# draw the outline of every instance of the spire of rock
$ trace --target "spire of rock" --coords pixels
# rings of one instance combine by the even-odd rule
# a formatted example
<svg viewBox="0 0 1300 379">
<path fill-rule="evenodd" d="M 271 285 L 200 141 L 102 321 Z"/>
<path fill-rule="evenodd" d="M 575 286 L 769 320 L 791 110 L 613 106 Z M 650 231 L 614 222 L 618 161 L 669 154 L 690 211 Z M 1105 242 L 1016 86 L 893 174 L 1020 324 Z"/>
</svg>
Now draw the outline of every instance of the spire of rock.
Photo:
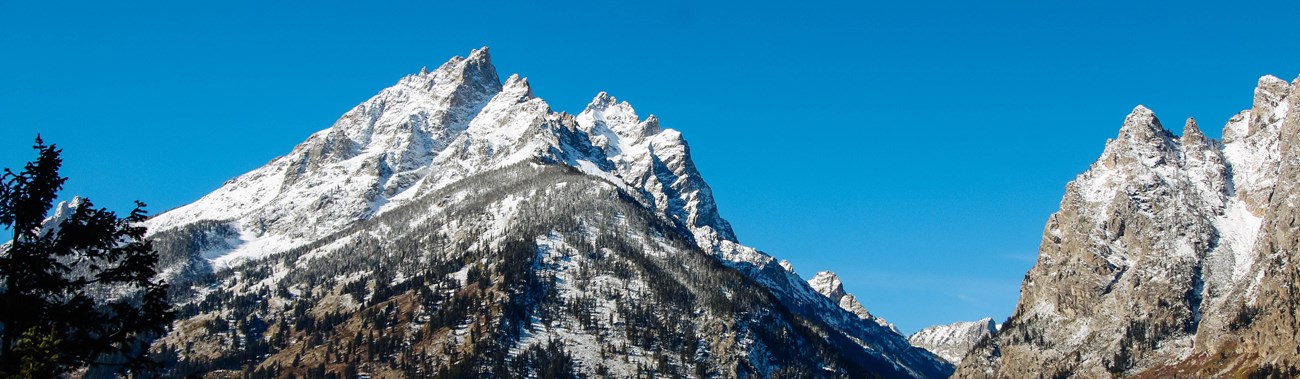
<svg viewBox="0 0 1300 379">
<path fill-rule="evenodd" d="M 1193 142 L 1200 144 L 1206 143 L 1207 138 L 1199 128 L 1194 118 L 1188 118 L 1183 129 L 1181 139 L 1184 143 Z"/>
<path fill-rule="evenodd" d="M 653 135 L 658 133 L 662 131 L 659 118 L 655 115 L 651 113 L 642 124 L 642 134 L 647 135 Z"/>
<path fill-rule="evenodd" d="M 1269 122 L 1270 116 L 1274 116 L 1272 110 L 1278 106 L 1284 104 L 1284 100 L 1290 93 L 1292 89 L 1292 85 L 1286 81 L 1271 75 L 1266 75 L 1259 79 L 1255 90 L 1251 114 L 1255 116 L 1255 120 L 1252 124 L 1252 130 L 1261 123 Z"/>
<path fill-rule="evenodd" d="M 521 77 L 516 74 L 512 74 L 506 81 L 502 88 L 502 93 L 510 94 L 513 96 L 517 96 L 522 99 L 530 99 L 535 97 L 527 78 Z"/>
<path fill-rule="evenodd" d="M 1159 120 L 1151 110 L 1142 105 L 1137 105 L 1125 119 L 1124 123 L 1119 132 L 1119 139 L 1124 140 L 1134 140 L 1147 141 L 1161 137 L 1165 131 Z"/>
<path fill-rule="evenodd" d="M 479 48 L 471 50 L 471 52 L 468 57 L 468 60 L 475 61 L 484 61 L 490 63 L 489 46 L 483 46 Z"/>
<path fill-rule="evenodd" d="M 580 123 L 588 130 L 597 131 L 602 127 L 616 134 L 619 139 L 624 139 L 632 143 L 648 136 L 636 112 L 628 102 L 620 102 L 605 91 L 598 93 L 582 112 L 578 116 Z"/>
<path fill-rule="evenodd" d="M 586 109 L 602 109 L 607 108 L 618 101 L 612 96 L 605 91 L 600 91 L 587 106 Z"/>
</svg>

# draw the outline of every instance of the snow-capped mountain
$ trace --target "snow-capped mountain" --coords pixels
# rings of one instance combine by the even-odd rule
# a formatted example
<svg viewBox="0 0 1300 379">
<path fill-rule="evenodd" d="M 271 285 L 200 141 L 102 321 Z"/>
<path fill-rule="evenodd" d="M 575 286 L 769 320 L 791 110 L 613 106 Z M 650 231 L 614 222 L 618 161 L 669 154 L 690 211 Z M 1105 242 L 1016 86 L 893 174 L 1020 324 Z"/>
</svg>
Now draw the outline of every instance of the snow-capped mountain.
<svg viewBox="0 0 1300 379">
<path fill-rule="evenodd" d="M 1222 142 L 1207 138 L 1190 118 L 1179 137 L 1168 132 L 1149 109 L 1138 106 L 1125 120 L 1117 138 L 1108 141 L 1100 159 L 1068 185 L 1059 211 L 1047 221 L 1037 263 L 1024 278 L 1018 307 L 996 337 L 978 347 L 964 359 L 955 377 L 1080 377 L 1143 376 L 1155 377 L 1296 376 L 1299 329 L 1294 311 L 1300 300 L 1294 293 L 1297 284 L 1295 207 L 1300 179 L 1300 150 L 1294 142 L 1300 135 L 1300 97 L 1295 86 L 1272 76 L 1259 79 L 1252 108 L 1235 115 L 1224 128 Z"/>
<path fill-rule="evenodd" d="M 671 376 L 708 377 L 940 377 L 951 373 L 951 366 L 884 326 L 851 298 L 829 299 L 771 256 L 738 243 L 730 225 L 720 216 L 710 190 L 691 160 L 689 147 L 679 132 L 661 127 L 654 115 L 642 119 L 630 105 L 602 92 L 578 115 L 552 111 L 519 75 L 501 82 L 485 48 L 406 78 L 344 114 L 334 125 L 311 136 L 287 155 L 232 180 L 198 201 L 154 217 L 148 225 L 184 305 L 176 330 L 154 346 L 176 362 L 175 375 L 223 369 L 264 376 L 365 373 L 381 376 L 529 376 L 544 368 L 598 377 Z"/>
<path fill-rule="evenodd" d="M 981 341 L 992 337 L 997 334 L 998 329 L 992 318 L 985 318 L 977 321 L 963 322 L 957 322 L 952 324 L 931 326 L 917 332 L 908 337 L 909 341 L 915 346 L 923 348 L 936 354 L 954 364 L 959 364 L 964 357 Z"/>
</svg>

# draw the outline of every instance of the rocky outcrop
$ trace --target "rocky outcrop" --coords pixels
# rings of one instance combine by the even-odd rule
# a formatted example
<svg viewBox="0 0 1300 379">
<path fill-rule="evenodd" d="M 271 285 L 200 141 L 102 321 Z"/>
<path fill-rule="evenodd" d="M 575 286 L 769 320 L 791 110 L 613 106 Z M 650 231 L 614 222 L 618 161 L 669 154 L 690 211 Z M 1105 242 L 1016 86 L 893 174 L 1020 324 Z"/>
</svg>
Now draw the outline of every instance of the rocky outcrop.
<svg viewBox="0 0 1300 379">
<path fill-rule="evenodd" d="M 1300 117 L 1295 116 L 1295 86 L 1270 76 L 1260 79 L 1252 108 L 1233 117 L 1223 131 L 1223 143 L 1204 137 L 1192 119 L 1185 124 L 1181 137 L 1166 131 L 1151 111 L 1139 105 L 1126 119 L 1117 138 L 1108 142 L 1099 160 L 1067 186 L 1060 210 L 1047 221 L 1037 263 L 1026 276 L 1017 308 L 998 335 L 973 349 L 954 377 L 1096 377 L 1198 373 L 1209 377 L 1294 367 L 1297 345 L 1295 275 L 1296 238 L 1294 204 L 1300 188 L 1294 188 L 1300 169 L 1300 147 L 1288 142 L 1300 137 Z"/>
</svg>

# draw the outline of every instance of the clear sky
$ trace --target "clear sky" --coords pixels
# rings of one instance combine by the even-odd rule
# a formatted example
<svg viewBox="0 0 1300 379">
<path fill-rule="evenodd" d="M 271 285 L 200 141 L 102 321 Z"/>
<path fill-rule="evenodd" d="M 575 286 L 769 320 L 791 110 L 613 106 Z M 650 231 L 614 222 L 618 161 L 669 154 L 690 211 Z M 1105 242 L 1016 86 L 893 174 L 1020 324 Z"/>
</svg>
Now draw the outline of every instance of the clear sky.
<svg viewBox="0 0 1300 379">
<path fill-rule="evenodd" d="M 909 333 L 928 325 L 990 316 L 1002 320 L 1013 311 L 1022 276 L 1034 261 L 1045 220 L 1056 209 L 1066 183 L 1089 166 L 1135 104 L 1146 104 L 1176 133 L 1186 117 L 1197 117 L 1206 133 L 1215 138 L 1230 115 L 1249 107 L 1256 78 L 1269 73 L 1290 80 L 1300 74 L 1298 2 L 1257 2 L 1037 1 L 758 2 L 699 4 L 690 1 L 618 2 L 375 2 L 172 1 L 144 2 L 67 2 L 0 0 L 0 167 L 16 167 L 33 157 L 29 145 L 36 132 L 65 148 L 66 195 L 80 194 L 123 212 L 138 198 L 158 212 L 195 200 L 227 180 L 281 155 L 358 103 L 405 75 L 487 44 L 500 74 L 521 73 L 554 109 L 578 112 L 598 91 L 606 91 L 685 134 L 698 165 L 742 242 L 791 261 L 805 278 L 820 270 L 833 269 L 868 308 Z"/>
</svg>

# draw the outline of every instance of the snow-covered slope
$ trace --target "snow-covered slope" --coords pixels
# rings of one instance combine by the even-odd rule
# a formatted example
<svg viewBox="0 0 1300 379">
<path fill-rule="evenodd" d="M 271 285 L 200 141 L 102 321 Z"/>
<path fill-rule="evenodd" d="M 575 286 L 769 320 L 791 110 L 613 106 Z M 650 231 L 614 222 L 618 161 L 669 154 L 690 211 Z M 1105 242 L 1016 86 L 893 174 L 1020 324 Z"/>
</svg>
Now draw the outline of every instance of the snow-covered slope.
<svg viewBox="0 0 1300 379">
<path fill-rule="evenodd" d="M 817 291 L 795 273 L 758 250 L 739 244 L 729 224 L 720 216 L 710 190 L 691 160 L 690 149 L 680 132 L 662 127 L 653 115 L 642 119 L 629 104 L 600 92 L 579 115 L 556 112 L 534 94 L 527 80 L 513 74 L 501 84 L 485 47 L 432 70 L 409 76 L 343 115 L 332 127 L 314 134 L 288 154 L 231 181 L 200 200 L 155 217 L 148 224 L 159 245 L 171 252 L 169 273 L 182 283 L 195 279 L 193 297 L 242 296 L 257 287 L 269 292 L 279 287 L 295 296 L 292 271 L 320 258 L 339 259 L 338 250 L 368 240 L 412 239 L 415 248 L 440 249 L 420 258 L 437 267 L 447 263 L 446 245 L 490 256 L 522 239 L 539 251 L 530 275 L 556 277 L 555 291 L 581 296 L 583 288 L 570 286 L 588 270 L 573 266 L 575 257 L 621 255 L 605 251 L 611 243 L 662 258 L 697 250 L 758 285 L 795 318 L 784 321 L 799 325 L 805 319 L 829 344 L 889 376 L 932 377 L 946 375 L 952 368 L 924 350 L 911 347 L 904 338 L 870 317 L 863 319 Z M 214 291 L 194 275 L 210 269 L 218 279 L 250 270 L 259 275 L 273 273 L 257 286 L 229 284 Z M 369 271 L 337 272 L 342 282 L 372 278 L 378 270 L 396 271 L 393 277 L 368 286 L 401 286 L 419 274 L 398 268 L 375 268 Z M 536 209 L 552 192 L 575 198 L 575 204 L 563 204 L 579 225 L 566 225 L 552 214 Z M 627 212 L 593 213 L 582 206 L 613 200 L 644 210 L 650 219 L 626 225 Z M 779 350 L 749 349 L 754 372 L 770 374 L 781 370 Z M 592 186 L 592 181 L 549 183 L 555 173 L 530 171 L 533 166 L 568 169 L 611 187 Z M 644 285 L 620 276 L 611 298 L 648 299 L 637 294 Z M 541 344 L 557 337 L 581 346 L 553 329 L 524 328 L 524 335 L 545 336 L 546 340 L 517 339 Z M 581 196 L 562 189 L 536 187 L 538 183 L 585 186 L 593 189 Z M 559 231 L 533 230 L 553 218 Z M 429 228 L 431 236 L 412 236 L 407 228 Z M 638 258 L 627 258 L 632 266 L 650 264 Z M 481 209 L 480 214 L 463 214 L 455 209 Z M 687 246 L 665 245 L 668 240 L 686 241 Z M 519 177 L 538 177 L 531 181 L 517 182 Z M 614 224 L 628 229 L 615 234 Z M 741 333 L 737 343 L 750 344 Z M 561 302 L 565 310 L 577 305 Z"/>
<path fill-rule="evenodd" d="M 908 338 L 913 345 L 926 349 L 954 364 L 958 364 L 981 340 L 989 338 L 997 334 L 997 327 L 992 318 L 985 318 L 977 321 L 965 322 L 957 322 L 952 324 L 932 326 L 921 330 L 915 333 Z"/>
<path fill-rule="evenodd" d="M 200 200 L 152 218 L 149 229 L 161 232 L 201 220 L 219 220 L 229 223 L 241 232 L 236 246 L 203 254 L 219 266 L 305 244 L 472 174 L 533 158 L 569 164 L 591 174 L 624 183 L 639 192 L 642 202 L 664 214 L 689 233 L 700 246 L 746 263 L 766 264 L 770 258 L 736 245 L 730 225 L 719 216 L 710 190 L 693 165 L 686 142 L 678 131 L 660 128 L 654 115 L 642 121 L 627 102 L 619 102 L 602 91 L 578 117 L 552 112 L 546 103 L 533 95 L 527 80 L 513 75 L 501 85 L 486 48 L 473 51 L 468 58 L 455 57 L 435 70 L 408 76 L 343 115 L 332 127 L 312 135 L 288 155 L 232 180 Z"/>
</svg>

